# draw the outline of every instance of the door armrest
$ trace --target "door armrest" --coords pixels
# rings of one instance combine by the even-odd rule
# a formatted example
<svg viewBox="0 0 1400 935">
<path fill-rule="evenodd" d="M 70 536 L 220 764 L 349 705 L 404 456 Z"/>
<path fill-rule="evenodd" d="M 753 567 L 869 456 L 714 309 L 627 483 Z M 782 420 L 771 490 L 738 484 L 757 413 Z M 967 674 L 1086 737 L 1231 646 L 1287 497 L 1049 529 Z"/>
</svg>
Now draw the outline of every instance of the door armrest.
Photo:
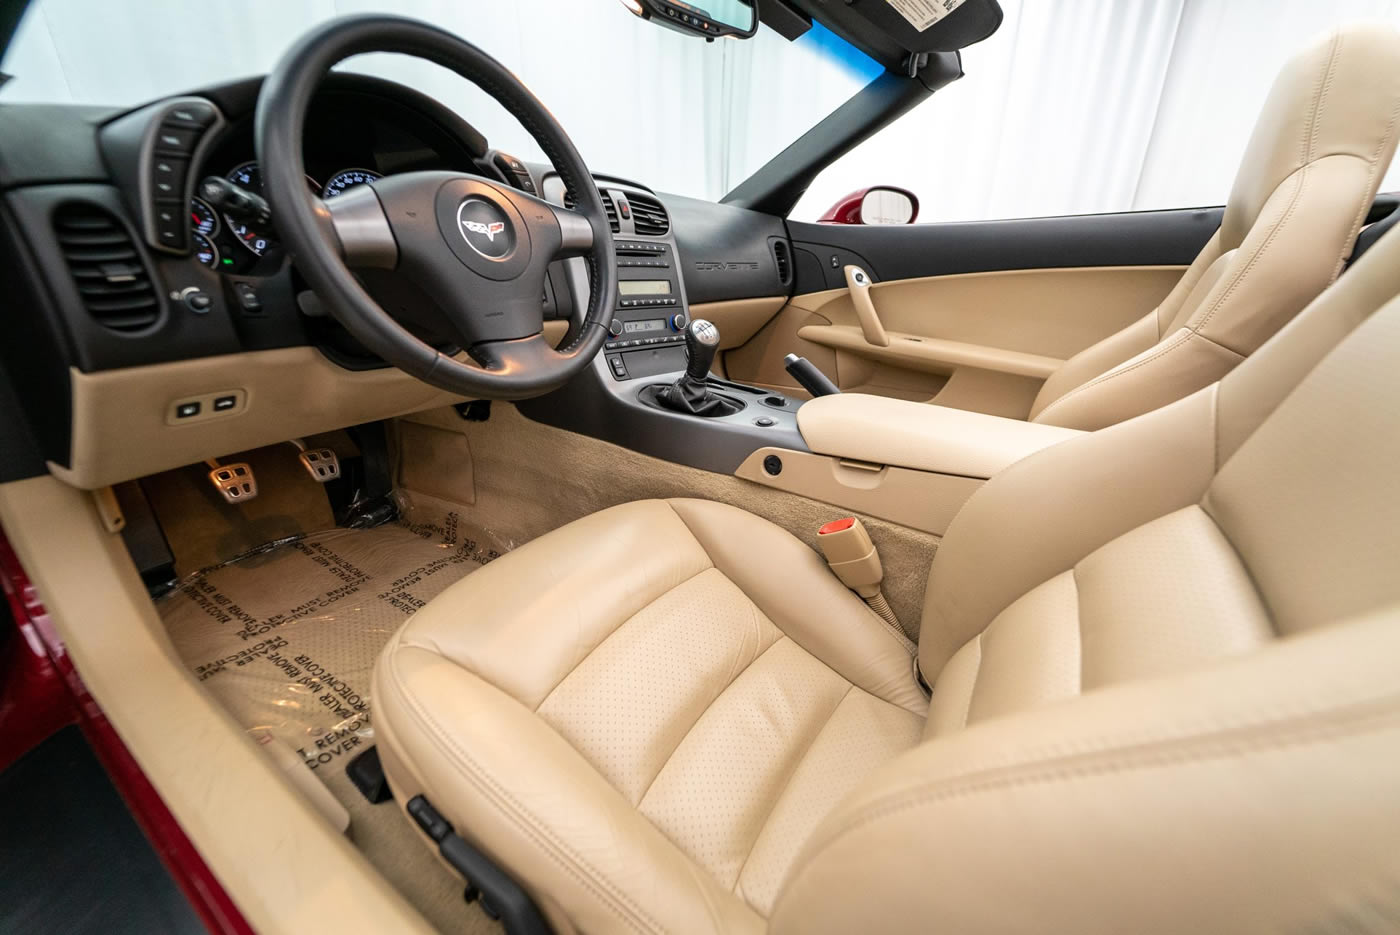
<svg viewBox="0 0 1400 935">
<path fill-rule="evenodd" d="M 804 403 L 797 412 L 798 428 L 811 451 L 835 457 L 973 478 L 989 478 L 1011 464 L 1039 450 L 1086 433 L 1080 431 L 939 406 L 863 394 L 851 393 L 821 397 Z"/>
</svg>

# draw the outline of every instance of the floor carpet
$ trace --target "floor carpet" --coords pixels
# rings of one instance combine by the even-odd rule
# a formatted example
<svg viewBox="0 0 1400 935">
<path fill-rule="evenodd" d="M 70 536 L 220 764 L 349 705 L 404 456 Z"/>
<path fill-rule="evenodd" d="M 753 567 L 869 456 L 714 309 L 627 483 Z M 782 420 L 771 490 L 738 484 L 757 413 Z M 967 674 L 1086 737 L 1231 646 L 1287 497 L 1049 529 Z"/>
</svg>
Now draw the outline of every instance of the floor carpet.
<svg viewBox="0 0 1400 935">
<path fill-rule="evenodd" d="M 350 837 L 380 870 L 441 930 L 453 932 L 499 932 L 499 926 L 462 899 L 463 882 L 438 862 L 393 804 L 369 805 L 344 774 L 347 762 L 374 742 L 369 678 L 378 652 L 410 613 L 500 552 L 485 535 L 468 527 L 454 510 L 426 515 L 422 509 L 409 513 L 404 521 L 363 530 L 337 529 L 283 542 L 186 578 L 157 605 L 176 649 L 198 679 L 246 729 L 267 732 L 299 754 L 351 815 Z"/>
</svg>

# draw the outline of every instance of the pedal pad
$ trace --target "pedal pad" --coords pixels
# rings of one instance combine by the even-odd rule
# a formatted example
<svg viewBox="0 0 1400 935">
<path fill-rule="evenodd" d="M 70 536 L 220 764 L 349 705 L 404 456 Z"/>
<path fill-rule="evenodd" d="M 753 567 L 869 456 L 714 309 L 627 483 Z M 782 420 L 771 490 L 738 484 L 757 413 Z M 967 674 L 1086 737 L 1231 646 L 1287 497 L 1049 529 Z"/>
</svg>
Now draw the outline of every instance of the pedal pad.
<svg viewBox="0 0 1400 935">
<path fill-rule="evenodd" d="M 338 457 L 333 450 L 327 448 L 302 450 L 299 454 L 299 459 L 305 468 L 317 482 L 324 484 L 340 477 L 340 469 Z"/>
<path fill-rule="evenodd" d="M 257 484 L 251 468 L 246 462 L 216 466 L 209 473 L 209 478 L 228 503 L 234 504 L 257 497 L 258 491 Z"/>
</svg>

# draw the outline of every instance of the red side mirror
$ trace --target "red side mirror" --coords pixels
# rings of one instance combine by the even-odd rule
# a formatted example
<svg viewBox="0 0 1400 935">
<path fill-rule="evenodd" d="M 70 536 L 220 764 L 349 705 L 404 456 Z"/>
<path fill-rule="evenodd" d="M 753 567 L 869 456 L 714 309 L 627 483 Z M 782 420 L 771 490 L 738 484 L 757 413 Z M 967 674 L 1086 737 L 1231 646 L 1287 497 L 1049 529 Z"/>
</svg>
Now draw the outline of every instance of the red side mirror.
<svg viewBox="0 0 1400 935">
<path fill-rule="evenodd" d="M 873 186 L 855 191 L 841 199 L 818 219 L 819 223 L 866 225 L 900 225 L 914 223 L 918 215 L 919 207 L 918 197 L 908 190 L 891 186 Z"/>
</svg>

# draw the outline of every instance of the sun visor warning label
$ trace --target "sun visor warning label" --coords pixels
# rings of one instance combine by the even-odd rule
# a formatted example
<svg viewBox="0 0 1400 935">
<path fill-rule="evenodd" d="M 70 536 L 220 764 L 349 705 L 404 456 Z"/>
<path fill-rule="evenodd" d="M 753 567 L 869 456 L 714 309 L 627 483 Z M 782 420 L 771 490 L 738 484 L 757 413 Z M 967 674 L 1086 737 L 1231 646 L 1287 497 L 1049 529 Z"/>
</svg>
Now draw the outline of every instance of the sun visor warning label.
<svg viewBox="0 0 1400 935">
<path fill-rule="evenodd" d="M 922 32 L 940 21 L 963 4 L 966 0 L 886 0 L 899 14 L 917 30 Z"/>
</svg>

